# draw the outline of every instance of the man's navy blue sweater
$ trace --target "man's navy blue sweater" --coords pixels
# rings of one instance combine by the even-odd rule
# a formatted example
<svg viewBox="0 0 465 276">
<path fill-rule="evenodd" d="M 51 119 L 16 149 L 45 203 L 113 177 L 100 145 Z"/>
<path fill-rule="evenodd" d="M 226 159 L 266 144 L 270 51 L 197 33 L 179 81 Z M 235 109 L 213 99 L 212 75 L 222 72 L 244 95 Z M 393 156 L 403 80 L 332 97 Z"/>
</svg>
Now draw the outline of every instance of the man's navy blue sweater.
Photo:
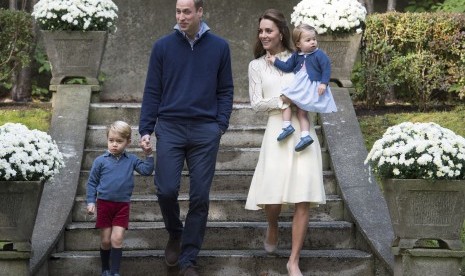
<svg viewBox="0 0 465 276">
<path fill-rule="evenodd" d="M 199 39 L 194 43 L 193 47 L 180 31 L 176 30 L 174 32 L 161 38 L 154 44 L 150 58 L 142 105 L 139 131 L 142 136 L 153 132 L 157 119 L 181 123 L 190 123 L 217 122 L 223 133 L 228 128 L 230 115 L 232 110 L 233 92 L 233 84 L 229 46 L 225 40 L 209 32 L 203 33 Z"/>
</svg>

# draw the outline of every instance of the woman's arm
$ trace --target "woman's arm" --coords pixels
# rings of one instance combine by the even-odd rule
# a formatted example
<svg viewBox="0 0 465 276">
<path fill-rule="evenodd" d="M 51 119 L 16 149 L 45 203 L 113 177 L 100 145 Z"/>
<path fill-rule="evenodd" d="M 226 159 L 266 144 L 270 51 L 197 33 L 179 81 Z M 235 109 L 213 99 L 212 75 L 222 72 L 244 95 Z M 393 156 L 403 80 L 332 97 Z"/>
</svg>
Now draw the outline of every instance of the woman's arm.
<svg viewBox="0 0 465 276">
<path fill-rule="evenodd" d="M 256 111 L 268 111 L 276 109 L 283 109 L 283 103 L 279 96 L 270 98 L 264 98 L 263 94 L 262 79 L 262 73 L 257 62 L 253 61 L 249 63 L 248 75 L 249 81 L 249 93 L 250 101 L 252 108 Z"/>
</svg>

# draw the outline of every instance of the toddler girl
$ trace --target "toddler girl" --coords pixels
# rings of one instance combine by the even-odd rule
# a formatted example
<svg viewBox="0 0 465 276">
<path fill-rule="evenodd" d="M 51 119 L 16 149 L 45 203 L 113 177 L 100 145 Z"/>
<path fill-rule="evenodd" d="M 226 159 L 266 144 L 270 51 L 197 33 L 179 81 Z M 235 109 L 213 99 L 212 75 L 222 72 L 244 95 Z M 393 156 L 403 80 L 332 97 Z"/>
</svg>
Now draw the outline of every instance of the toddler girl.
<svg viewBox="0 0 465 276">
<path fill-rule="evenodd" d="M 282 98 L 284 103 L 294 103 L 297 107 L 297 116 L 301 131 L 301 141 L 295 146 L 295 151 L 301 151 L 313 143 L 313 139 L 309 134 L 310 122 L 307 115 L 308 111 L 312 112 L 325 113 L 336 112 L 337 109 L 328 84 L 330 80 L 331 70 L 331 63 L 329 58 L 322 50 L 318 49 L 317 36 L 316 29 L 306 24 L 301 24 L 295 28 L 292 35 L 293 41 L 297 49 L 287 61 L 282 61 L 271 55 L 267 56 L 268 61 L 281 70 L 285 72 L 295 72 L 295 78 L 291 85 L 283 90 Z M 291 118 L 292 114 L 291 107 L 287 107 L 282 111 L 283 121 L 283 131 L 276 140 L 281 141 L 291 135 L 295 130 L 291 123 Z"/>
</svg>

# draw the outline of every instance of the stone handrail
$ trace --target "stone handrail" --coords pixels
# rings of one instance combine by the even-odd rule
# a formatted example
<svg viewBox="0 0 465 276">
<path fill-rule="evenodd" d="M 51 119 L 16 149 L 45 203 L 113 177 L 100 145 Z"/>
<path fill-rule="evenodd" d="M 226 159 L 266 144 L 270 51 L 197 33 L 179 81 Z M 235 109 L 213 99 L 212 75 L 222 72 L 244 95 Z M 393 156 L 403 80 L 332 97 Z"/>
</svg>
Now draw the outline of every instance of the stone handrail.
<svg viewBox="0 0 465 276">
<path fill-rule="evenodd" d="M 338 108 L 338 113 L 320 114 L 322 128 L 324 133 L 325 139 L 331 158 L 333 170 L 340 188 L 342 197 L 358 229 L 368 243 L 374 253 L 385 265 L 388 270 L 392 273 L 394 265 L 394 257 L 390 250 L 394 235 L 386 202 L 376 181 L 370 173 L 368 167 L 362 164 L 367 156 L 367 152 L 348 88 L 332 88 L 332 92 Z"/>
<path fill-rule="evenodd" d="M 64 154 L 65 167 L 50 181 L 45 185 L 37 216 L 31 243 L 32 245 L 32 256 L 30 262 L 30 271 L 32 275 L 39 274 L 43 275 L 48 273 L 41 271 L 43 265 L 47 260 L 49 255 L 55 247 L 64 230 L 73 206 L 80 172 L 85 140 L 90 101 L 93 89 L 95 91 L 95 85 L 57 85 L 53 100 L 53 111 L 50 130 L 50 135 L 56 142 L 60 150 Z"/>
</svg>

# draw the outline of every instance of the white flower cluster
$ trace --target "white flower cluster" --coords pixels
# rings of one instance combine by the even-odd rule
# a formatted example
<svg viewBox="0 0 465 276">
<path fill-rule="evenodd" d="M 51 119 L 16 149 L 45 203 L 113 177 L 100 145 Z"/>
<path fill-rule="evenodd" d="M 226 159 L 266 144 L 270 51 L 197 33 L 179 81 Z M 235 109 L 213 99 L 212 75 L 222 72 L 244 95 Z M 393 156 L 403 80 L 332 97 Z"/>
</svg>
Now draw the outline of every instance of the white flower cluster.
<svg viewBox="0 0 465 276">
<path fill-rule="evenodd" d="M 331 34 L 352 33 L 354 32 L 361 33 L 363 28 L 362 24 L 365 20 L 367 12 L 364 6 L 356 0 L 302 0 L 294 7 L 294 11 L 291 15 L 291 22 L 296 26 L 305 23 L 315 28 L 318 34 Z"/>
<path fill-rule="evenodd" d="M 48 134 L 42 131 L 36 130 L 30 130 L 25 126 L 21 124 L 7 123 L 0 127 L 0 180 L 5 181 L 29 181 L 46 180 L 52 177 L 64 166 L 63 157 L 56 144 Z"/>
<path fill-rule="evenodd" d="M 34 9 L 32 14 L 37 21 L 42 30 L 48 30 L 88 31 L 113 31 L 116 29 L 115 22 L 117 15 L 118 7 L 110 0 L 40 0 L 34 5 Z"/>
<path fill-rule="evenodd" d="M 375 142 L 364 163 L 369 164 L 377 175 L 383 178 L 424 179 L 465 179 L 465 138 L 453 132 L 434 123 L 417 123 L 406 122 L 390 127 L 389 127 L 382 137 Z"/>
</svg>

